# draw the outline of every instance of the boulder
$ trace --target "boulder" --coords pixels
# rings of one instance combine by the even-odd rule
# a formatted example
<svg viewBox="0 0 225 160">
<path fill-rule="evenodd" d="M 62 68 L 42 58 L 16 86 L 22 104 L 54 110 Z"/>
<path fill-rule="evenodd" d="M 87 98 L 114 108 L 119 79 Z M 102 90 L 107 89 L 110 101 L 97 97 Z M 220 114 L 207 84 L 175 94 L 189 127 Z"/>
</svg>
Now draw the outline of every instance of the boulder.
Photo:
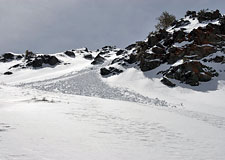
<svg viewBox="0 0 225 160">
<path fill-rule="evenodd" d="M 93 58 L 92 54 L 88 53 L 86 55 L 85 53 L 83 57 L 86 59 L 91 60 L 93 59 Z"/>
<path fill-rule="evenodd" d="M 35 68 L 39 68 L 42 67 L 43 64 L 48 64 L 52 66 L 54 66 L 60 63 L 60 62 L 55 56 L 45 55 L 40 55 L 36 57 L 32 60 L 28 60 L 27 62 L 27 66 L 31 66 Z"/>
<path fill-rule="evenodd" d="M 191 62 L 186 62 L 180 65 L 171 67 L 171 68 L 164 73 L 165 76 L 169 78 L 178 80 L 184 83 L 188 84 L 192 86 L 198 86 L 199 84 L 199 82 L 206 82 L 210 80 L 211 80 L 212 77 L 217 76 L 218 76 L 218 73 L 214 70 L 211 68 L 204 65 L 199 62 L 195 61 L 189 61 Z"/>
<path fill-rule="evenodd" d="M 54 66 L 60 63 L 60 61 L 54 56 L 50 56 L 49 58 L 48 56 L 47 63 L 48 64 Z"/>
<path fill-rule="evenodd" d="M 100 52 L 94 59 L 92 63 L 90 64 L 94 65 L 103 64 L 105 62 L 105 58 L 100 55 Z"/>
<path fill-rule="evenodd" d="M 165 54 L 166 52 L 167 51 L 163 48 L 158 47 L 154 47 L 153 49 L 152 47 L 152 52 L 153 52 L 157 54 Z"/>
<path fill-rule="evenodd" d="M 167 79 L 169 78 L 163 77 L 163 79 L 161 81 L 163 84 L 169 87 L 175 87 L 176 85 L 169 80 Z"/>
<path fill-rule="evenodd" d="M 134 54 L 130 54 L 128 58 L 129 59 L 124 59 L 124 61 L 130 64 L 132 64 L 136 62 L 137 62 L 137 55 Z"/>
<path fill-rule="evenodd" d="M 13 73 L 9 71 L 8 71 L 3 74 L 5 75 L 12 75 Z"/>
<path fill-rule="evenodd" d="M 160 66 L 161 62 L 160 60 L 150 60 L 150 61 L 146 59 L 142 58 L 142 60 L 140 62 L 140 68 L 143 72 L 152 70 Z"/>
<path fill-rule="evenodd" d="M 14 56 L 15 57 L 12 53 L 6 53 L 1 56 L 0 57 L 0 62 L 6 62 L 14 60 Z"/>
<path fill-rule="evenodd" d="M 72 51 L 67 51 L 63 53 L 67 54 L 66 55 L 72 58 L 75 58 L 75 53 Z"/>
<path fill-rule="evenodd" d="M 122 55 L 125 51 L 124 50 L 120 50 L 116 52 L 116 54 L 117 56 Z"/>
<path fill-rule="evenodd" d="M 100 74 L 103 76 L 106 76 L 112 74 L 113 75 L 122 73 L 123 71 L 119 69 L 112 67 L 107 68 L 109 69 L 105 68 L 101 68 L 100 70 Z"/>
<path fill-rule="evenodd" d="M 4 58 L 4 59 L 9 60 L 10 60 L 14 59 L 14 55 L 11 53 L 6 53 L 2 55 Z"/>
<path fill-rule="evenodd" d="M 186 33 L 182 31 L 184 30 L 179 30 L 179 31 L 174 32 L 173 36 L 174 42 L 176 42 L 180 43 L 186 40 Z"/>
</svg>

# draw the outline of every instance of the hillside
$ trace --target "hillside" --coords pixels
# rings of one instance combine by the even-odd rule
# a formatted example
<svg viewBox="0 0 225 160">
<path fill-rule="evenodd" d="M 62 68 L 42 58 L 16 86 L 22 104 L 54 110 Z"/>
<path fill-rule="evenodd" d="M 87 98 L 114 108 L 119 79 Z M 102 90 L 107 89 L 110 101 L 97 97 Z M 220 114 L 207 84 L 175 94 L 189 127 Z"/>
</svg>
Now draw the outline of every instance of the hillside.
<svg viewBox="0 0 225 160">
<path fill-rule="evenodd" d="M 106 46 L 100 49 L 92 51 L 87 48 L 73 49 L 64 52 L 52 54 L 36 53 L 28 50 L 22 54 L 8 52 L 0 55 L 0 160 L 40 160 L 44 159 L 59 160 L 81 159 L 85 160 L 96 159 L 129 160 L 146 159 L 159 160 L 163 159 L 176 160 L 224 159 L 225 137 L 225 108 L 224 104 L 225 86 L 225 16 L 217 10 L 201 12 L 188 11 L 183 19 L 175 21 L 167 30 L 163 29 L 150 33 L 145 40 L 136 42 L 123 49 L 112 46 Z"/>
</svg>

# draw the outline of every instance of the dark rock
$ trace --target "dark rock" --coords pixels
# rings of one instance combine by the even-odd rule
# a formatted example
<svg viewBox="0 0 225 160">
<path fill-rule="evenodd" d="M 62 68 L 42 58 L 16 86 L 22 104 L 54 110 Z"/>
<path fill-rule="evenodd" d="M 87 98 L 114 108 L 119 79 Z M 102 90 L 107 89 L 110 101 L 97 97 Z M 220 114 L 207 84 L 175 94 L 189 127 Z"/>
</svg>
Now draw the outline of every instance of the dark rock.
<svg viewBox="0 0 225 160">
<path fill-rule="evenodd" d="M 66 55 L 72 58 L 75 58 L 75 53 L 72 51 L 67 51 L 63 53 L 67 54 Z"/>
<path fill-rule="evenodd" d="M 85 52 L 89 52 L 88 48 L 85 47 L 84 50 Z"/>
<path fill-rule="evenodd" d="M 142 59 L 140 63 L 140 69 L 145 72 L 145 71 L 149 71 L 154 69 L 158 67 L 159 65 L 160 67 L 161 61 L 157 60 L 152 60 L 148 61 L 147 59 Z"/>
<path fill-rule="evenodd" d="M 185 17 L 190 16 L 190 18 L 198 17 L 197 16 L 197 15 L 196 11 L 187 11 Z"/>
<path fill-rule="evenodd" d="M 117 56 L 122 55 L 125 51 L 124 50 L 120 50 L 116 52 L 116 54 Z"/>
<path fill-rule="evenodd" d="M 152 47 L 159 43 L 159 41 L 161 41 L 163 39 L 167 38 L 169 34 L 165 29 L 161 29 L 156 33 L 150 33 L 148 37 L 148 41 L 147 42 L 149 47 Z"/>
<path fill-rule="evenodd" d="M 27 62 L 27 66 L 31 66 L 35 68 L 39 68 L 42 67 L 43 64 L 48 64 L 52 66 L 54 66 L 60 63 L 60 62 L 55 56 L 45 55 L 41 55 L 34 58 L 34 59 Z"/>
<path fill-rule="evenodd" d="M 101 68 L 100 70 L 100 74 L 103 76 L 104 76 L 112 74 L 113 75 L 122 73 L 123 71 L 113 67 L 109 67 L 109 69 L 105 68 Z"/>
<path fill-rule="evenodd" d="M 218 35 L 216 34 L 220 33 L 219 28 L 216 29 L 212 28 L 212 25 L 208 25 L 208 27 L 204 28 L 199 27 L 198 29 L 195 29 L 189 33 L 188 37 L 190 41 L 194 41 L 196 44 L 201 45 L 206 44 L 210 44 L 214 45 L 222 41 L 223 39 Z M 216 28 L 215 25 L 214 27 Z"/>
<path fill-rule="evenodd" d="M 93 58 L 92 54 L 88 53 L 89 54 L 84 54 L 84 58 L 90 60 L 94 59 Z"/>
<path fill-rule="evenodd" d="M 160 40 L 157 36 L 149 36 L 148 39 L 148 44 L 151 48 L 152 47 L 157 44 Z"/>
<path fill-rule="evenodd" d="M 120 62 L 124 60 L 124 58 L 116 58 L 110 63 L 113 64 Z"/>
<path fill-rule="evenodd" d="M 157 54 L 165 54 L 166 52 L 167 51 L 163 48 L 156 47 L 152 48 L 152 51 Z"/>
<path fill-rule="evenodd" d="M 136 47 L 136 44 L 132 44 L 130 45 L 125 48 L 126 50 L 130 50 Z"/>
<path fill-rule="evenodd" d="M 17 64 L 13 66 L 8 69 L 17 68 L 21 67 L 21 64 Z"/>
<path fill-rule="evenodd" d="M 94 59 L 94 61 L 90 64 L 94 65 L 103 64 L 105 60 L 105 58 L 100 55 L 100 52 Z"/>
<path fill-rule="evenodd" d="M 59 64 L 61 62 L 54 56 L 50 56 L 47 62 L 47 64 L 49 64 L 53 66 Z"/>
<path fill-rule="evenodd" d="M 176 28 L 186 26 L 190 24 L 190 21 L 181 19 L 180 21 L 175 22 L 175 24 L 174 28 Z"/>
<path fill-rule="evenodd" d="M 160 81 L 165 85 L 171 87 L 175 87 L 176 85 L 166 78 L 164 76 L 163 79 Z"/>
<path fill-rule="evenodd" d="M 35 68 L 43 67 L 42 66 L 43 62 L 44 63 L 42 58 L 40 57 L 35 58 L 34 60 L 27 63 L 27 66 L 31 66 Z"/>
<path fill-rule="evenodd" d="M 174 43 L 174 40 L 171 38 L 166 38 L 163 44 L 165 46 L 171 47 Z"/>
<path fill-rule="evenodd" d="M 14 55 L 11 53 L 7 53 L 3 54 L 4 59 L 9 60 L 10 60 L 14 59 Z"/>
<path fill-rule="evenodd" d="M 174 32 L 173 37 L 174 41 L 177 42 L 181 43 L 181 42 L 185 41 L 185 39 L 186 33 L 181 30 Z"/>
<path fill-rule="evenodd" d="M 105 55 L 111 51 L 106 50 L 104 51 L 102 51 L 98 54 L 101 55 Z"/>
<path fill-rule="evenodd" d="M 190 45 L 184 49 L 185 55 L 191 56 L 195 56 L 195 60 L 199 60 L 210 55 L 211 54 L 216 52 L 217 51 L 214 47 L 210 46 L 200 46 L 193 44 Z"/>
<path fill-rule="evenodd" d="M 8 71 L 3 74 L 5 75 L 12 75 L 13 73 L 9 71 Z"/>
<path fill-rule="evenodd" d="M 103 76 L 108 75 L 111 73 L 110 70 L 109 70 L 105 68 L 101 68 L 100 70 L 100 74 Z"/>
<path fill-rule="evenodd" d="M 217 76 L 218 76 L 218 73 L 214 70 L 211 68 L 204 65 L 199 62 L 196 62 L 192 61 L 190 62 L 186 62 L 180 65 L 173 67 L 166 71 L 164 75 L 169 78 L 179 80 L 182 82 L 183 82 L 192 86 L 198 86 L 199 84 L 199 82 L 206 82 L 210 80 L 211 80 L 212 77 Z"/>
<path fill-rule="evenodd" d="M 165 61 L 169 64 L 172 64 L 176 62 L 184 57 L 185 53 L 184 49 L 175 47 L 171 47 L 168 51 L 169 52 L 166 56 L 166 57 Z"/>
<path fill-rule="evenodd" d="M 215 20 L 221 17 L 222 16 L 219 11 L 220 10 L 218 10 L 211 12 L 206 11 L 202 10 L 199 12 L 198 13 L 197 17 L 200 23 L 206 21 L 211 20 Z"/>
<path fill-rule="evenodd" d="M 23 56 L 21 55 L 19 55 L 15 57 L 17 58 L 15 59 L 19 60 L 23 58 Z"/>
<path fill-rule="evenodd" d="M 132 64 L 136 62 L 137 62 L 137 55 L 133 54 L 130 54 L 128 59 L 124 59 L 124 61 L 130 64 Z"/>
</svg>

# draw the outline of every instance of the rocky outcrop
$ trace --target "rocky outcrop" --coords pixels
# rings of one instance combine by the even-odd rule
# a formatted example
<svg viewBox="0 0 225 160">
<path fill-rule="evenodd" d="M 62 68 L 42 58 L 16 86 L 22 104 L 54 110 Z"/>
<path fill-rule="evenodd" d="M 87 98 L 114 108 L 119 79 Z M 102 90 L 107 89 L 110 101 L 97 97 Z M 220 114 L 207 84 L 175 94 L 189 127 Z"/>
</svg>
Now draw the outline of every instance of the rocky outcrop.
<svg viewBox="0 0 225 160">
<path fill-rule="evenodd" d="M 118 74 L 124 72 L 122 70 L 112 67 L 107 68 L 109 69 L 105 68 L 101 68 L 100 70 L 100 74 L 103 76 L 113 75 Z"/>
<path fill-rule="evenodd" d="M 170 87 L 174 87 L 174 85 L 169 79 L 174 79 L 192 86 L 196 86 L 203 82 L 207 82 L 209 81 L 218 75 L 218 71 L 212 68 L 208 67 L 206 62 L 210 62 L 225 65 L 225 55 L 214 56 L 215 53 L 224 51 L 225 45 L 225 16 L 222 16 L 218 10 L 214 11 L 201 10 L 200 12 L 192 11 L 187 12 L 185 18 L 175 21 L 168 30 L 163 29 L 150 33 L 145 41 L 139 41 L 126 47 L 125 51 L 121 51 L 116 55 L 124 55 L 121 57 L 117 58 L 112 61 L 111 65 L 116 66 L 115 63 L 126 69 L 130 66 L 139 69 L 144 72 L 150 72 L 164 64 L 168 66 L 167 70 L 164 67 L 161 73 L 163 77 L 161 81 L 164 84 Z M 197 19 L 202 27 L 194 28 Z M 103 73 L 111 74 L 108 70 L 103 70 Z M 181 64 L 177 65 L 176 62 L 182 62 Z"/>
<path fill-rule="evenodd" d="M 180 65 L 172 67 L 168 70 L 164 72 L 164 76 L 165 76 L 168 78 L 175 79 L 192 86 L 198 86 L 199 84 L 199 82 L 206 82 L 211 80 L 212 78 L 213 77 L 218 76 L 218 73 L 214 70 L 211 68 L 204 65 L 199 62 L 193 61 L 189 62 L 186 62 Z"/>
<path fill-rule="evenodd" d="M 55 56 L 45 55 L 39 55 L 37 56 L 33 59 L 29 59 L 27 62 L 26 66 L 31 66 L 35 68 L 39 68 L 43 66 L 45 64 L 47 64 L 51 66 L 54 66 L 60 63 L 60 62 Z"/>
</svg>

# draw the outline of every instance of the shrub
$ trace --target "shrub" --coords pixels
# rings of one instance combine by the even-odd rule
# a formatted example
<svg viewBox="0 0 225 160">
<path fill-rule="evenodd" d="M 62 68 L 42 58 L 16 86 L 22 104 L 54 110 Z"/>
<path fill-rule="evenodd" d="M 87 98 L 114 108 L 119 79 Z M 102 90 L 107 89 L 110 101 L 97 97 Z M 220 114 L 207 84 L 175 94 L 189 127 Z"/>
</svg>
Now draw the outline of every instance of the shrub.
<svg viewBox="0 0 225 160">
<path fill-rule="evenodd" d="M 158 30 L 163 29 L 167 29 L 170 25 L 171 27 L 171 25 L 175 20 L 176 22 L 176 17 L 174 15 L 167 13 L 169 12 L 164 11 L 157 19 L 159 21 L 157 25 L 154 27 Z"/>
</svg>

